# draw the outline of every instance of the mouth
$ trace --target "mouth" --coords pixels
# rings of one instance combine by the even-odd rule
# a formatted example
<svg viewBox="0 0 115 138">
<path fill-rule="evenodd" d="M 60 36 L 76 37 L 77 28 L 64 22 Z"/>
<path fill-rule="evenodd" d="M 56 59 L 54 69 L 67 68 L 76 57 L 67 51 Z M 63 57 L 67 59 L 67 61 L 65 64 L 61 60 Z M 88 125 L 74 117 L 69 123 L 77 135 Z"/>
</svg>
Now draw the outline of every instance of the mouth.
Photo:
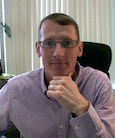
<svg viewBox="0 0 115 138">
<path fill-rule="evenodd" d="M 51 64 L 58 65 L 67 65 L 67 62 L 51 62 Z"/>
<path fill-rule="evenodd" d="M 64 67 L 64 69 L 67 65 L 68 67 L 68 62 L 66 60 L 56 59 L 58 60 L 53 60 L 49 63 L 53 66 L 56 67 Z"/>
<path fill-rule="evenodd" d="M 68 63 L 57 62 L 55 62 L 53 63 L 50 64 L 66 64 Z"/>
<path fill-rule="evenodd" d="M 67 64 L 67 61 L 63 60 L 53 60 L 52 59 L 51 64 Z"/>
<path fill-rule="evenodd" d="M 51 65 L 52 67 L 56 68 L 60 69 L 59 68 L 61 69 L 62 68 L 64 68 L 68 66 L 67 62 L 52 62 Z"/>
</svg>

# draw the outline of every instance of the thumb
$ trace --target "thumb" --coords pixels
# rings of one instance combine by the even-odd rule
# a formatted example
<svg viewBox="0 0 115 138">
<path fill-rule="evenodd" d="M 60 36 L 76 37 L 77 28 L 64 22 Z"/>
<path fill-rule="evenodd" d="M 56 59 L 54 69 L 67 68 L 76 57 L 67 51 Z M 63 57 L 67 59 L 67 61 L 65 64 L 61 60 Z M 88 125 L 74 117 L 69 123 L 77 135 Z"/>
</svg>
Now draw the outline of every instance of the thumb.
<svg viewBox="0 0 115 138">
<path fill-rule="evenodd" d="M 71 71 L 68 75 L 68 77 L 72 78 L 72 73 Z"/>
</svg>

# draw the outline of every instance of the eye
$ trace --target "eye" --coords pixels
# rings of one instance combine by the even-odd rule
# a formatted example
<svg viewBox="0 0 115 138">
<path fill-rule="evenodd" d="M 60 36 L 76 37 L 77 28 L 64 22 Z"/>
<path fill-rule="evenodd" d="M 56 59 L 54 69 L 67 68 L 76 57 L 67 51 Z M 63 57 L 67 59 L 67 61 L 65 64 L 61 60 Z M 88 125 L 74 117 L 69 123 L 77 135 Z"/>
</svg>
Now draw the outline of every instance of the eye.
<svg viewBox="0 0 115 138">
<path fill-rule="evenodd" d="M 63 41 L 63 46 L 66 47 L 71 47 L 71 41 L 69 40 L 65 40 L 67 41 Z"/>
<path fill-rule="evenodd" d="M 44 46 L 47 47 L 51 47 L 55 46 L 55 42 L 53 41 L 45 41 L 45 42 Z"/>
</svg>

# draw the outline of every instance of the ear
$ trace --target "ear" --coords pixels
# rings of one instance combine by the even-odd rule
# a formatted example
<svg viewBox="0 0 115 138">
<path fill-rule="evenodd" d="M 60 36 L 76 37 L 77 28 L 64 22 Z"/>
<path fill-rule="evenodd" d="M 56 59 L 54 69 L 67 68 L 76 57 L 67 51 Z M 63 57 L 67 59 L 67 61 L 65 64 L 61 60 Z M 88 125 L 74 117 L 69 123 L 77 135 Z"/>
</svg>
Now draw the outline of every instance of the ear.
<svg viewBox="0 0 115 138">
<path fill-rule="evenodd" d="M 36 52 L 39 58 L 40 56 L 41 58 L 40 46 L 38 40 L 36 43 Z"/>
<path fill-rule="evenodd" d="M 83 53 L 83 48 L 84 46 L 82 42 L 81 41 L 79 42 L 77 48 L 78 46 L 78 57 L 81 57 Z"/>
</svg>

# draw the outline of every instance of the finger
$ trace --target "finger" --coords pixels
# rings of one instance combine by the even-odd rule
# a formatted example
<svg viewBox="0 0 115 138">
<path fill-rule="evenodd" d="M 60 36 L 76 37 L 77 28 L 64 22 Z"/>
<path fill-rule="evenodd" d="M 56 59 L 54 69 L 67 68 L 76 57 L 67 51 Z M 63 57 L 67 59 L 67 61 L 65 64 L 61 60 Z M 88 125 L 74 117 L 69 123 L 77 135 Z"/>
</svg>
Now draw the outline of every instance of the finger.
<svg viewBox="0 0 115 138">
<path fill-rule="evenodd" d="M 52 85 L 58 85 L 60 81 L 59 79 L 57 80 L 51 80 L 49 84 Z"/>
<path fill-rule="evenodd" d="M 54 91 L 48 90 L 47 92 L 47 96 L 52 99 L 55 99 L 56 101 L 56 91 Z"/>
<path fill-rule="evenodd" d="M 71 71 L 68 75 L 68 77 L 72 78 L 72 73 Z"/>
<path fill-rule="evenodd" d="M 68 76 L 55 76 L 54 75 L 53 80 L 58 80 L 67 79 L 67 77 L 71 78 L 72 74 L 71 76 L 72 72 L 71 74 L 70 72 Z"/>
<path fill-rule="evenodd" d="M 48 90 L 55 91 L 55 86 L 53 85 L 49 85 L 48 88 Z"/>
<path fill-rule="evenodd" d="M 60 80 L 65 76 L 55 76 L 54 75 L 53 80 Z"/>
<path fill-rule="evenodd" d="M 60 85 L 49 85 L 48 88 L 49 91 L 65 91 L 66 89 L 66 87 L 62 85 L 58 84 Z"/>
</svg>

